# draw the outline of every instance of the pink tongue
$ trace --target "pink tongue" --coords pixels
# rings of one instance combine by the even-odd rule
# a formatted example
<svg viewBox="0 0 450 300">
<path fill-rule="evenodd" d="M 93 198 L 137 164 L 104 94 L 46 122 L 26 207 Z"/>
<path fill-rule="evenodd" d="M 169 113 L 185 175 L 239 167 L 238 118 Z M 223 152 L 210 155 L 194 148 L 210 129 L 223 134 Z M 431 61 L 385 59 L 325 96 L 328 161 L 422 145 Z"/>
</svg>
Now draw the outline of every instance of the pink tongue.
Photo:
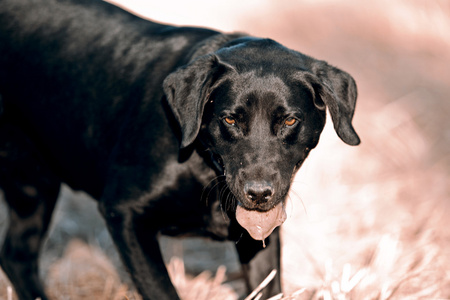
<svg viewBox="0 0 450 300">
<path fill-rule="evenodd" d="M 247 210 L 238 205 L 236 211 L 236 218 L 238 222 L 242 227 L 246 229 L 252 238 L 256 240 L 260 240 L 264 241 L 272 232 L 276 227 L 284 223 L 287 217 L 285 209 L 283 204 L 279 202 L 279 204 L 270 210 L 266 212 L 262 212 L 254 211 Z"/>
</svg>

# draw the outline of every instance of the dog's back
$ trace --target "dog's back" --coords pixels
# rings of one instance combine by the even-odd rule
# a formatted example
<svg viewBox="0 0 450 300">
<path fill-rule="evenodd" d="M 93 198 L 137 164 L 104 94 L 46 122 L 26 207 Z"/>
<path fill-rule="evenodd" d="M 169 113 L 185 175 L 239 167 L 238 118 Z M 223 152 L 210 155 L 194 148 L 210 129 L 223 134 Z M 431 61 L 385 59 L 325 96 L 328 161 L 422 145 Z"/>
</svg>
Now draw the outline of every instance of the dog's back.
<svg viewBox="0 0 450 300">
<path fill-rule="evenodd" d="M 160 133 L 168 131 L 168 125 L 161 104 L 163 93 L 161 86 L 164 79 L 186 56 L 194 42 L 216 33 L 206 30 L 187 30 L 161 25 L 140 19 L 118 8 L 101 1 L 64 1 L 50 0 L 44 1 L 2 0 L 0 4 L 0 92 L 3 97 L 5 111 L 4 120 L 18 126 L 26 133 L 32 133 L 33 142 L 46 145 L 50 153 L 47 158 L 52 167 L 63 175 L 66 182 L 75 189 L 83 189 L 95 197 L 100 196 L 105 177 L 108 158 L 120 137 L 121 128 L 129 117 L 138 118 L 138 110 L 147 110 L 147 118 L 153 118 L 153 130 L 160 129 Z M 151 89 L 153 94 L 144 94 Z"/>
</svg>

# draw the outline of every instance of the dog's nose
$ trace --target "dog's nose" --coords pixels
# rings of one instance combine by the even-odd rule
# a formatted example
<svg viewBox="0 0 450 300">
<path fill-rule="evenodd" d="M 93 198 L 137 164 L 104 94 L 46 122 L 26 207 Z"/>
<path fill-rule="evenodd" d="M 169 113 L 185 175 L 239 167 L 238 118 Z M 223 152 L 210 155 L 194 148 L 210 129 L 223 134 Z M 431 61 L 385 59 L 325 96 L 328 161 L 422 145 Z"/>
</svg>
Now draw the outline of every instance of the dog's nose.
<svg viewBox="0 0 450 300">
<path fill-rule="evenodd" d="M 248 200 L 257 203 L 255 204 L 264 203 L 268 201 L 272 198 L 274 191 L 273 187 L 271 183 L 266 181 L 249 181 L 251 182 L 247 182 L 244 186 L 244 192 Z"/>
</svg>

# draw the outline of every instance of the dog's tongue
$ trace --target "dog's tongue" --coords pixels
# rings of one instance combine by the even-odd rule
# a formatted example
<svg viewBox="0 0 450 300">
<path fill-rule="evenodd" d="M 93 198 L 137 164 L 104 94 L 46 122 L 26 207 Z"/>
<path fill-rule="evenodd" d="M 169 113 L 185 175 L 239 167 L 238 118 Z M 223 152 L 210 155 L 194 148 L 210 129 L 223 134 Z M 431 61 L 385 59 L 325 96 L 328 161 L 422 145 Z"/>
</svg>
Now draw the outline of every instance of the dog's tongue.
<svg viewBox="0 0 450 300">
<path fill-rule="evenodd" d="M 236 218 L 238 222 L 242 227 L 246 229 L 252 238 L 256 240 L 260 240 L 264 241 L 272 232 L 276 227 L 284 223 L 287 217 L 284 205 L 280 203 L 270 210 L 266 212 L 262 212 L 254 211 L 247 210 L 238 205 L 236 211 Z"/>
</svg>

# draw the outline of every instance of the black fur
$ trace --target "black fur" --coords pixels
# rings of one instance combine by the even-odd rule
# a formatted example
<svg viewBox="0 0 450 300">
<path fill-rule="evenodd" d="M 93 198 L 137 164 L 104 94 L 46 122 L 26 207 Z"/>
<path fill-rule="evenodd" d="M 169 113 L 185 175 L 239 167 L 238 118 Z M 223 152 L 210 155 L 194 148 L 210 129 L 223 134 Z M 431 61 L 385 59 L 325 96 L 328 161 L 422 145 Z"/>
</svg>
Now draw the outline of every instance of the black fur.
<svg viewBox="0 0 450 300">
<path fill-rule="evenodd" d="M 285 199 L 294 175 L 311 150 L 316 146 L 325 123 L 325 111 L 328 106 L 337 133 L 345 143 L 357 145 L 360 141 L 351 124 L 356 100 L 356 86 L 350 75 L 323 62 L 284 47 L 274 41 L 237 34 L 224 34 L 207 29 L 166 26 L 141 19 L 105 2 L 88 0 L 0 0 L 0 93 L 3 113 L 0 118 L 0 185 L 10 209 L 10 224 L 0 257 L 1 265 L 13 284 L 20 299 L 46 298 L 38 276 L 37 264 L 38 256 L 62 182 L 77 190 L 83 190 L 97 200 L 112 237 L 143 299 L 178 299 L 162 260 L 157 240 L 158 233 L 173 235 L 195 234 L 222 240 L 235 239 L 249 289 L 254 288 L 271 270 L 280 268 L 280 243 L 277 229 L 270 237 L 264 250 L 261 242 L 254 241 L 236 221 L 234 214 L 237 204 L 251 210 L 266 211 Z M 265 291 L 265 297 L 281 291 L 279 275 Z"/>
</svg>

